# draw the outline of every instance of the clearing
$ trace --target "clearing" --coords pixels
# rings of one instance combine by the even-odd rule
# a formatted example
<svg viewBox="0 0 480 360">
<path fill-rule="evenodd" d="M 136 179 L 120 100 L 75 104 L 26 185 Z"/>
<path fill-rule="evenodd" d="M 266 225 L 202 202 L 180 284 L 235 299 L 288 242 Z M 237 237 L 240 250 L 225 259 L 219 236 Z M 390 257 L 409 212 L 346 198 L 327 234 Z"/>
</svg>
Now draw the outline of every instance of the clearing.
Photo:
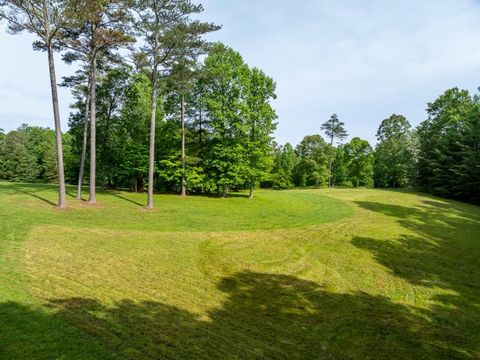
<svg viewBox="0 0 480 360">
<path fill-rule="evenodd" d="M 252 201 L 240 193 L 226 199 L 198 196 L 183 199 L 175 195 L 155 195 L 155 211 L 143 210 L 146 195 L 121 192 L 99 193 L 96 208 L 73 199 L 75 188 L 69 188 L 69 210 L 55 211 L 56 187 L 46 185 L 0 183 L 0 359 L 152 359 L 169 358 L 216 359 L 233 358 L 246 359 L 393 358 L 397 359 L 480 358 L 480 207 L 410 192 L 363 189 L 332 189 L 277 191 L 259 190 Z"/>
</svg>

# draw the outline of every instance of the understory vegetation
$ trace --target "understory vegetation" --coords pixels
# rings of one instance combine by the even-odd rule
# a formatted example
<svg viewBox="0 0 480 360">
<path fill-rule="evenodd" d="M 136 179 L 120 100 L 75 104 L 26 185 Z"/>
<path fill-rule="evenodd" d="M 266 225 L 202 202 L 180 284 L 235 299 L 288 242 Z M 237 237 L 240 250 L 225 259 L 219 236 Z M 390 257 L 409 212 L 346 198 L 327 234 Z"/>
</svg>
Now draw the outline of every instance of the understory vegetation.
<svg viewBox="0 0 480 360">
<path fill-rule="evenodd" d="M 155 212 L 143 210 L 142 194 L 115 192 L 99 193 L 99 205 L 95 207 L 73 202 L 67 211 L 55 211 L 55 186 L 3 183 L 0 187 L 0 226 L 3 234 L 0 248 L 0 358 L 5 359 L 119 359 L 192 358 L 200 359 L 255 358 L 398 358 L 433 359 L 476 358 L 480 356 L 479 298 L 480 210 L 475 206 L 399 190 L 348 189 L 294 190 L 281 191 L 259 190 L 254 202 L 243 192 L 229 198 L 196 196 L 180 199 L 174 195 L 154 195 L 160 206 Z M 69 187 L 66 192 L 74 198 L 76 189 Z"/>
</svg>

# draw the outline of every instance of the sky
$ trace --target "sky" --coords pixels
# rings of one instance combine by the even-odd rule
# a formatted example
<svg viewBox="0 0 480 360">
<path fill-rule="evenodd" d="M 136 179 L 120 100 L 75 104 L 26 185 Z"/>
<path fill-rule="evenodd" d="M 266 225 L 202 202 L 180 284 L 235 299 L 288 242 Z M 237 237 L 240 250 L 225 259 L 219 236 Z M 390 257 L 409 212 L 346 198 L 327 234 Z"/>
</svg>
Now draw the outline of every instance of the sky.
<svg viewBox="0 0 480 360">
<path fill-rule="evenodd" d="M 224 26 L 208 38 L 213 41 L 221 41 L 238 51 L 250 66 L 260 68 L 277 82 L 277 99 L 272 103 L 278 115 L 277 142 L 297 144 L 305 135 L 320 133 L 320 126 L 335 112 L 344 123 L 350 137 L 359 136 L 374 144 L 376 131 L 381 121 L 393 113 L 405 115 L 414 127 L 426 118 L 425 107 L 448 88 L 456 86 L 475 93 L 480 85 L 480 0 L 474 0 L 248 0 L 202 0 L 205 10 L 201 18 Z M 26 34 L 12 36 L 5 33 L 4 27 L 0 26 L 0 127 L 7 131 L 14 129 L 24 123 L 53 128 L 53 120 L 46 54 L 32 51 L 33 36 Z M 72 100 L 67 89 L 60 89 L 60 99 L 63 131 L 67 129 L 69 104 Z M 75 69 L 62 63 L 57 55 L 58 78 L 69 74 Z"/>
</svg>

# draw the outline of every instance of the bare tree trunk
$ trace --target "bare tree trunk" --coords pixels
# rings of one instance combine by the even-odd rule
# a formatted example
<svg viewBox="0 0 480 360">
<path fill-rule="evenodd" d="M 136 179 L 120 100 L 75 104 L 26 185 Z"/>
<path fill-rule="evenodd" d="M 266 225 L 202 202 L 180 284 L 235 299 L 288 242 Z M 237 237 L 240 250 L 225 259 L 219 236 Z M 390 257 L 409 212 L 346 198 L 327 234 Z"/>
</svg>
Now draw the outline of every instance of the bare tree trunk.
<svg viewBox="0 0 480 360">
<path fill-rule="evenodd" d="M 202 146 L 202 111 L 200 108 L 199 121 L 199 139 L 200 149 Z"/>
<path fill-rule="evenodd" d="M 154 163 L 155 139 L 155 133 L 157 101 L 157 87 L 156 70 L 153 74 L 152 86 L 151 107 L 150 130 L 150 141 L 149 158 L 148 181 L 147 209 L 153 209 L 154 206 L 153 201 Z"/>
<path fill-rule="evenodd" d="M 229 191 L 229 187 L 228 185 L 224 185 L 223 188 L 223 192 L 222 197 L 226 198 L 228 195 Z"/>
<path fill-rule="evenodd" d="M 249 197 L 249 198 L 253 198 L 254 181 L 253 177 L 251 177 L 250 182 Z"/>
<path fill-rule="evenodd" d="M 332 161 L 330 158 L 329 167 L 329 187 L 333 187 L 333 183 L 332 170 Z"/>
<path fill-rule="evenodd" d="M 185 111 L 184 96 L 182 93 L 181 98 L 181 123 L 182 141 L 181 148 L 182 168 L 181 189 L 181 196 L 186 196 L 186 181 L 185 177 L 186 165 L 185 142 Z"/>
<path fill-rule="evenodd" d="M 359 185 L 359 166 L 357 163 L 356 168 L 356 186 L 358 189 Z"/>
<path fill-rule="evenodd" d="M 330 154 L 329 159 L 329 166 L 328 183 L 328 184 L 329 189 L 332 185 L 332 154 Z M 331 146 L 330 151 L 332 151 L 333 145 L 333 136 L 332 134 L 330 144 Z"/>
<path fill-rule="evenodd" d="M 86 156 L 87 139 L 88 127 L 88 123 L 90 107 L 90 89 L 88 88 L 86 99 L 86 103 L 84 123 L 83 132 L 81 157 L 79 174 L 77 192 L 77 200 L 81 200 L 82 185 L 83 181 L 84 171 Z M 90 87 L 90 82 L 89 83 L 89 87 Z"/>
<path fill-rule="evenodd" d="M 57 164 L 59 188 L 59 194 L 58 207 L 62 209 L 66 208 L 66 193 L 64 172 L 63 151 L 62 138 L 60 114 L 59 109 L 58 96 L 55 67 L 54 62 L 53 49 L 50 42 L 47 49 L 48 55 L 48 59 L 50 76 L 52 100 L 55 128 L 57 159 Z"/>
<path fill-rule="evenodd" d="M 105 190 L 105 185 L 108 180 L 107 181 L 106 170 L 106 150 L 108 142 L 108 136 L 110 125 L 110 123 L 112 115 L 113 105 L 110 103 L 107 115 L 105 121 L 105 132 L 102 143 L 102 157 L 101 155 L 102 163 L 102 172 L 101 187 L 101 191 L 104 192 Z"/>
<path fill-rule="evenodd" d="M 90 99 L 91 103 L 90 110 L 90 159 L 89 200 L 88 202 L 91 204 L 96 204 L 96 56 L 93 57 L 91 64 L 90 94 Z"/>
</svg>

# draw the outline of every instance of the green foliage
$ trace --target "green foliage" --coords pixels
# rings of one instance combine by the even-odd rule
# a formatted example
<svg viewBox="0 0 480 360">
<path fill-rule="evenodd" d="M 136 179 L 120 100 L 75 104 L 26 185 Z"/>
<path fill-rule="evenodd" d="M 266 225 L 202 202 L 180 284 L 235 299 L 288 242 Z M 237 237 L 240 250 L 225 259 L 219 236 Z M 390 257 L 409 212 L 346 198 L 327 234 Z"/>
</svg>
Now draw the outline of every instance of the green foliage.
<svg viewBox="0 0 480 360">
<path fill-rule="evenodd" d="M 348 169 L 349 165 L 347 155 L 345 149 L 345 145 L 341 145 L 336 148 L 335 153 L 335 157 L 332 166 L 332 170 L 333 184 L 340 186 L 351 186 L 351 181 L 349 180 Z"/>
<path fill-rule="evenodd" d="M 55 181 L 58 175 L 56 161 L 55 135 L 54 131 L 46 128 L 36 127 L 31 127 L 23 125 L 16 130 L 4 135 L 0 138 L 0 178 L 5 180 L 29 182 L 41 181 L 48 182 Z M 64 150 L 65 154 L 70 154 L 70 148 L 66 147 Z"/>
<path fill-rule="evenodd" d="M 377 138 L 378 142 L 375 150 L 374 161 L 374 174 L 375 186 L 380 187 L 401 187 L 410 186 L 414 184 L 412 168 L 416 166 L 414 156 L 414 150 L 413 143 L 414 135 L 410 129 L 411 125 L 404 116 L 393 114 L 388 119 L 383 120 L 377 132 Z"/>
<path fill-rule="evenodd" d="M 321 186 L 326 184 L 328 179 L 328 150 L 328 146 L 320 135 L 308 135 L 296 146 L 296 153 L 298 157 L 298 161 L 295 168 L 295 173 L 296 185 L 300 186 L 313 185 L 316 187 Z"/>
<path fill-rule="evenodd" d="M 206 174 L 213 179 L 219 189 L 226 195 L 233 188 L 246 183 L 252 184 L 260 181 L 268 175 L 272 165 L 270 150 L 272 140 L 271 135 L 276 126 L 274 122 L 276 115 L 269 103 L 270 99 L 275 98 L 275 85 L 273 80 L 257 69 L 250 70 L 238 53 L 222 44 L 216 44 L 213 48 L 211 53 L 206 59 L 202 78 L 199 84 L 199 102 L 204 114 L 204 121 L 209 128 L 208 141 L 203 155 Z"/>
<path fill-rule="evenodd" d="M 356 187 L 363 186 L 369 187 L 373 186 L 373 151 L 368 141 L 355 137 L 350 142 L 345 145 L 345 156 L 348 164 L 348 171 L 349 179 Z"/>
<path fill-rule="evenodd" d="M 275 189 L 279 190 L 293 188 L 294 184 L 294 173 L 295 167 L 297 163 L 297 157 L 294 148 L 288 143 L 282 146 L 280 145 L 275 145 L 273 149 L 273 167 L 271 173 L 271 186 Z"/>
<path fill-rule="evenodd" d="M 333 141 L 336 139 L 342 140 L 346 138 L 348 135 L 347 131 L 344 128 L 344 123 L 340 121 L 337 114 L 333 114 L 328 121 L 322 124 L 321 128 L 325 133 L 330 140 L 330 145 L 333 145 Z"/>
<path fill-rule="evenodd" d="M 480 203 L 480 105 L 478 95 L 472 98 L 467 91 L 454 88 L 447 91 L 436 100 L 428 105 L 428 119 L 421 124 L 418 129 L 419 151 L 419 159 L 418 176 L 420 185 L 426 190 L 438 195 L 456 198 L 473 202 Z"/>
<path fill-rule="evenodd" d="M 276 128 L 276 124 L 274 121 L 277 117 L 275 112 L 271 106 L 270 100 L 276 98 L 275 91 L 275 84 L 272 78 L 265 75 L 261 70 L 254 68 L 249 73 L 248 95 L 246 101 L 248 110 L 248 114 L 246 120 L 246 133 L 244 139 L 247 160 L 246 177 L 250 182 L 251 188 L 257 182 L 264 180 L 268 175 L 273 165 L 271 150 L 272 142 L 272 134 Z"/>
</svg>

